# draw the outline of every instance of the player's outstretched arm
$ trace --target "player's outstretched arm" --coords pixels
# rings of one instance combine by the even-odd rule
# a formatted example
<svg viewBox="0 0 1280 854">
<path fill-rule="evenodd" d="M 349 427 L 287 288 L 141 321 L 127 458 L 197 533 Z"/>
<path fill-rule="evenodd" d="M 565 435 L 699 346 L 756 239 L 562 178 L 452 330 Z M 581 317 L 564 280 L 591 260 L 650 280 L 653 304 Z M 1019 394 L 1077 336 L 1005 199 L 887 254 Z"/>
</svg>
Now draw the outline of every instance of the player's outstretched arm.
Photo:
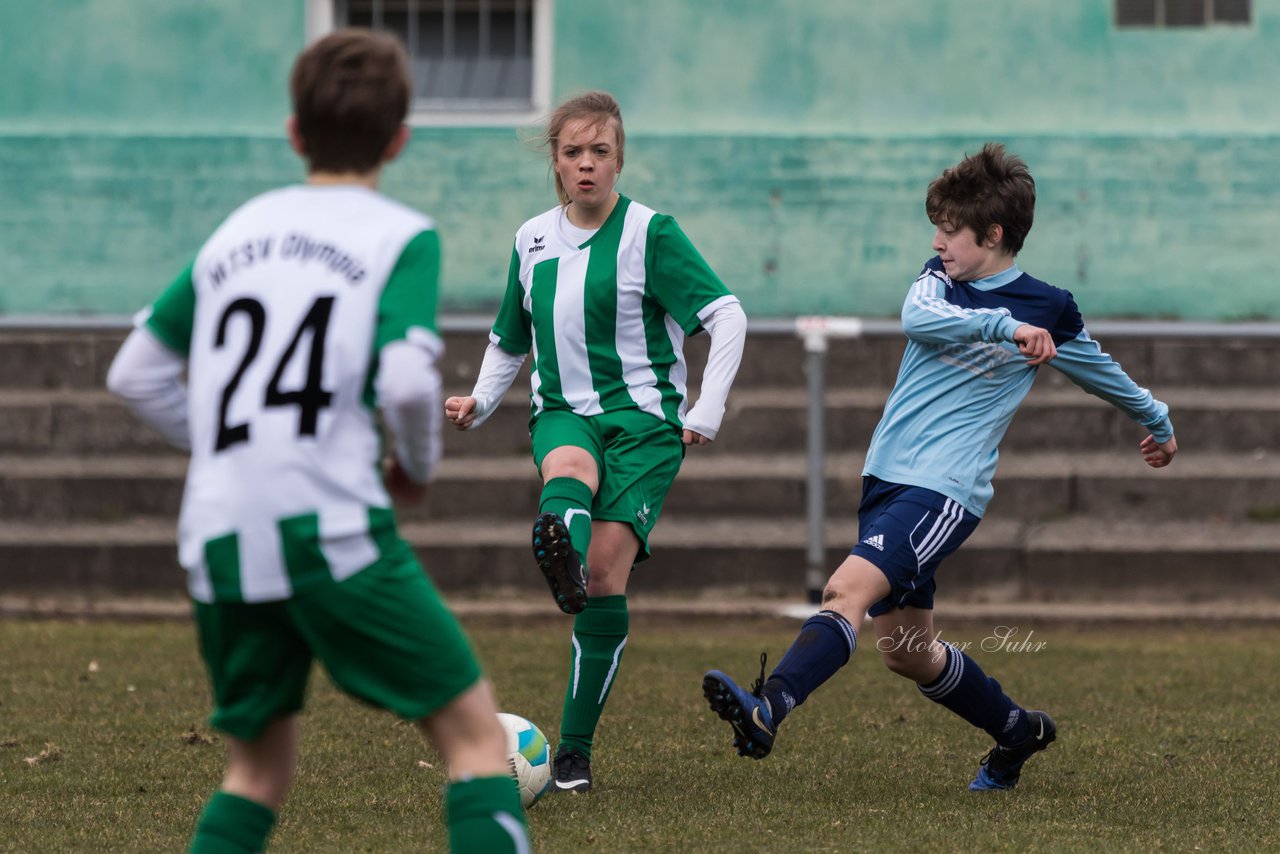
<svg viewBox="0 0 1280 854">
<path fill-rule="evenodd" d="M 445 417 L 457 430 L 466 430 L 470 428 L 476 417 L 477 411 L 477 401 L 473 396 L 458 397 L 448 397 L 445 402 Z"/>
<path fill-rule="evenodd" d="M 1165 442 L 1157 442 L 1153 435 L 1148 435 L 1140 444 L 1139 450 L 1145 462 L 1152 468 L 1160 468 L 1169 465 L 1172 461 L 1178 450 L 1176 438 L 1172 436 Z"/>
<path fill-rule="evenodd" d="M 1151 432 L 1150 440 L 1158 446 L 1173 442 L 1174 431 L 1167 405 L 1153 397 L 1150 391 L 1137 385 L 1111 357 L 1084 330 L 1076 338 L 1061 343 L 1051 365 L 1084 390 L 1115 406 Z M 1173 454 L 1165 449 L 1166 453 L 1170 459 Z M 1168 458 L 1161 464 L 1168 465 Z"/>
</svg>

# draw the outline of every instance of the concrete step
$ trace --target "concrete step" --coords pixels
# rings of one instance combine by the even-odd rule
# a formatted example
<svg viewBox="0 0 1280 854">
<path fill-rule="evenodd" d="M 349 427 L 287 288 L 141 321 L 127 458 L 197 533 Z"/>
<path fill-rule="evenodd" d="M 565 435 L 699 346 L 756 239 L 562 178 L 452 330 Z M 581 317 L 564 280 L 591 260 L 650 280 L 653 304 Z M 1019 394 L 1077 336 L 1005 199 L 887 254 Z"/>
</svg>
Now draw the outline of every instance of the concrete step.
<svg viewBox="0 0 1280 854">
<path fill-rule="evenodd" d="M 1132 375 L 1171 405 L 1182 454 L 1170 469 L 1149 471 L 1134 452 L 1143 430 L 1047 369 L 1006 437 L 991 513 L 970 542 L 946 563 L 940 595 L 968 602 L 1193 602 L 1280 598 L 1280 391 L 1274 382 L 1280 336 L 1175 337 L 1107 334 L 1093 330 Z M 174 531 L 186 462 L 103 390 L 104 375 L 125 330 L 0 330 L 0 534 L 0 594 L 40 590 L 179 593 L 184 583 L 175 559 Z M 691 449 L 654 537 L 655 558 L 641 568 L 643 588 L 680 597 L 720 589 L 795 600 L 804 588 L 804 447 L 806 431 L 805 354 L 798 338 L 753 328 L 720 440 L 710 447 Z M 404 513 L 404 531 L 442 587 L 451 592 L 484 597 L 498 587 L 542 596 L 544 586 L 528 555 L 527 529 L 540 488 L 529 456 L 527 367 L 497 414 L 478 433 L 445 432 L 446 459 L 429 508 Z M 862 456 L 895 376 L 905 340 L 889 322 L 857 341 L 832 341 L 825 361 L 828 509 L 826 571 L 839 564 L 852 541 Z M 449 331 L 443 371 L 448 394 L 468 392 L 485 349 L 485 333 Z M 690 387 L 696 390 L 707 341 L 701 335 L 689 341 Z"/>
<path fill-rule="evenodd" d="M 1100 322 L 1091 327 L 1096 339 L 1142 384 L 1159 391 L 1174 385 L 1216 385 L 1274 387 L 1274 367 L 1280 360 L 1280 335 L 1251 333 L 1233 336 L 1230 326 L 1187 336 L 1176 326 L 1163 333 L 1159 328 Z M 127 332 L 124 328 L 40 329 L 0 328 L 0 388 L 101 388 L 112 357 Z M 872 321 L 862 339 L 830 340 L 825 364 L 832 385 L 892 385 L 905 341 L 895 319 Z M 750 331 L 738 386 L 803 386 L 805 354 L 801 340 L 783 323 L 756 323 Z M 486 345 L 488 318 L 447 318 L 442 319 L 446 349 L 444 369 L 445 381 L 471 387 Z M 705 359 L 706 336 L 695 336 L 685 345 L 695 386 Z M 1045 370 L 1044 383 L 1066 383 L 1054 370 Z"/>
<path fill-rule="evenodd" d="M 1280 387 L 1266 390 L 1234 388 L 1174 387 L 1164 390 L 1159 398 L 1169 405 L 1180 446 L 1200 452 L 1275 452 L 1280 438 Z M 1136 447 L 1146 431 L 1117 409 L 1077 388 L 1036 387 L 1021 407 L 1001 445 L 1002 450 L 1027 451 L 1128 451 Z M 775 448 L 800 449 L 804 444 L 808 420 L 807 397 L 803 389 L 751 389 L 733 393 L 720 438 L 709 451 L 738 453 Z M 830 450 L 864 451 L 882 414 L 888 388 L 829 389 L 825 396 L 826 413 L 824 423 L 827 446 Z"/>
<path fill-rule="evenodd" d="M 1181 454 L 1173 466 L 1157 471 L 1145 466 L 1136 453 L 1033 453 L 1017 451 L 1003 454 L 988 518 L 1027 521 L 1082 515 L 1114 519 L 1190 519 L 1240 521 L 1280 518 L 1280 454 Z M 79 457 L 0 456 L 0 519 L 32 522 L 76 521 L 109 522 L 141 516 L 176 518 L 186 469 L 185 457 L 169 454 L 145 456 Z M 664 518 L 722 515 L 766 517 L 803 515 L 806 505 L 806 460 L 802 454 L 708 455 L 692 448 L 665 504 Z M 523 455 L 445 458 L 426 506 L 404 510 L 402 518 L 415 521 L 502 517 L 517 524 L 531 517 L 542 489 L 529 456 Z M 835 521 L 854 517 L 860 496 L 863 457 L 858 454 L 836 453 L 826 459 L 827 513 Z"/>
<path fill-rule="evenodd" d="M 940 581 L 940 595 L 954 601 L 993 602 L 1066 601 L 1194 602 L 1280 598 L 1280 525 L 1218 522 L 1126 522 L 1089 518 L 1024 524 L 1005 520 L 984 521 L 969 542 L 946 562 Z M 0 566 L 4 566 L 2 593 L 18 595 L 61 591 L 164 594 L 181 591 L 184 581 L 175 559 L 174 526 L 170 520 L 138 519 L 116 524 L 6 525 L 0 532 Z M 712 588 L 744 595 L 795 597 L 804 588 L 804 523 L 800 518 L 717 518 L 663 520 L 653 538 L 654 557 L 638 569 L 637 584 L 652 592 L 694 592 Z M 402 531 L 440 587 L 450 593 L 478 594 L 499 589 L 537 591 L 544 584 L 530 557 L 527 529 L 500 519 L 477 519 L 466 525 L 445 521 L 404 524 Z M 840 564 L 854 535 L 850 523 L 827 526 L 826 573 Z"/>
<path fill-rule="evenodd" d="M 103 390 L 12 390 L 0 390 L 0 454 L 130 454 L 167 448 L 159 435 L 139 424 L 120 402 Z M 1175 387 L 1164 390 L 1161 398 L 1170 405 L 1180 446 L 1194 453 L 1275 451 L 1280 437 L 1280 387 L 1270 389 Z M 1020 410 L 1001 448 L 1008 450 L 1111 450 L 1127 452 L 1144 436 L 1144 430 L 1114 408 L 1079 389 L 1034 389 Z M 720 439 L 700 452 L 715 454 L 804 448 L 808 415 L 806 395 L 802 388 L 763 388 L 738 391 L 731 396 Z M 445 428 L 445 456 L 491 456 L 528 452 L 528 397 L 515 391 L 479 430 L 462 433 Z M 831 451 L 863 452 L 882 413 L 888 388 L 830 389 L 825 396 L 827 444 Z"/>
</svg>

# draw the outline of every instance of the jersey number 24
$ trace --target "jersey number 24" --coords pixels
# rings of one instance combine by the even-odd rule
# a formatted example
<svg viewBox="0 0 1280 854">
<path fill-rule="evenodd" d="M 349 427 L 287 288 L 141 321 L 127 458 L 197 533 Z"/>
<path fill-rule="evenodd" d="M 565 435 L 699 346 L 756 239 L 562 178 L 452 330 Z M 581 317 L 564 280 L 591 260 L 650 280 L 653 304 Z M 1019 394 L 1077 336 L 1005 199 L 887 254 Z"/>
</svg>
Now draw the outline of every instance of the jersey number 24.
<svg viewBox="0 0 1280 854">
<path fill-rule="evenodd" d="M 298 406 L 298 435 L 315 437 L 319 412 L 331 403 L 333 394 L 322 387 L 325 340 L 334 301 L 334 296 L 318 297 L 300 324 L 279 361 L 265 391 L 263 407 Z M 240 364 L 221 394 L 215 452 L 219 452 L 250 439 L 250 426 L 249 422 L 233 425 L 227 423 L 228 410 L 245 372 L 258 355 L 266 325 L 266 311 L 261 302 L 251 298 L 239 298 L 228 305 L 218 324 L 215 347 L 221 348 L 225 345 L 228 325 L 233 314 L 244 314 L 250 322 L 250 337 Z M 310 332 L 310 348 L 305 381 L 301 388 L 289 391 L 281 390 L 280 383 L 287 366 L 294 357 L 306 332 Z"/>
</svg>

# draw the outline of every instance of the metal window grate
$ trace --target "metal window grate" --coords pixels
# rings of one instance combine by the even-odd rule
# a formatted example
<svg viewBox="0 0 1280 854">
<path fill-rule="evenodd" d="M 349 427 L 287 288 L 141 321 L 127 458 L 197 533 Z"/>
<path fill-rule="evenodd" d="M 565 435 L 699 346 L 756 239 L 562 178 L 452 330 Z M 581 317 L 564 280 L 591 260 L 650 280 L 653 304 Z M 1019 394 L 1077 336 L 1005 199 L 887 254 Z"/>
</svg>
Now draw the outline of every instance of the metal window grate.
<svg viewBox="0 0 1280 854">
<path fill-rule="evenodd" d="M 1247 25 L 1251 23 L 1251 0 L 1115 0 L 1115 22 L 1118 28 L 1202 28 L 1219 25 Z"/>
<path fill-rule="evenodd" d="M 335 23 L 339 26 L 360 26 L 393 32 L 404 41 L 411 59 L 416 108 L 455 110 L 529 110 L 534 103 L 533 80 L 533 21 L 535 0 L 335 0 Z"/>
<path fill-rule="evenodd" d="M 1249 24 L 1251 20 L 1251 0 L 1213 0 L 1212 9 L 1212 18 L 1214 23 L 1235 24 Z"/>
</svg>

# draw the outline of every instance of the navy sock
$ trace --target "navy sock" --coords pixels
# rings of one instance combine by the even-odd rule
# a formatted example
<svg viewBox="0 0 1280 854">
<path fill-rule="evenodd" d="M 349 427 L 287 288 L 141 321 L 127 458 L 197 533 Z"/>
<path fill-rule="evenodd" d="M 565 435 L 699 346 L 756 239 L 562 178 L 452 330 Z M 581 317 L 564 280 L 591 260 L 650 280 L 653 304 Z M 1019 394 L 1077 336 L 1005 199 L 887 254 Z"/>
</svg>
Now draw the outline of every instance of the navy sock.
<svg viewBox="0 0 1280 854">
<path fill-rule="evenodd" d="M 806 620 L 795 640 L 763 685 L 761 694 L 769 703 L 773 721 L 778 724 L 797 706 L 848 662 L 856 647 L 856 631 L 844 616 L 835 611 L 823 610 Z"/>
<path fill-rule="evenodd" d="M 1001 745 L 1014 745 L 1030 736 L 1025 711 L 1004 693 L 998 681 L 986 675 L 975 661 L 953 645 L 945 643 L 947 660 L 939 677 L 931 683 L 918 685 L 919 690 L 928 698 L 950 710 L 990 735 Z"/>
</svg>

